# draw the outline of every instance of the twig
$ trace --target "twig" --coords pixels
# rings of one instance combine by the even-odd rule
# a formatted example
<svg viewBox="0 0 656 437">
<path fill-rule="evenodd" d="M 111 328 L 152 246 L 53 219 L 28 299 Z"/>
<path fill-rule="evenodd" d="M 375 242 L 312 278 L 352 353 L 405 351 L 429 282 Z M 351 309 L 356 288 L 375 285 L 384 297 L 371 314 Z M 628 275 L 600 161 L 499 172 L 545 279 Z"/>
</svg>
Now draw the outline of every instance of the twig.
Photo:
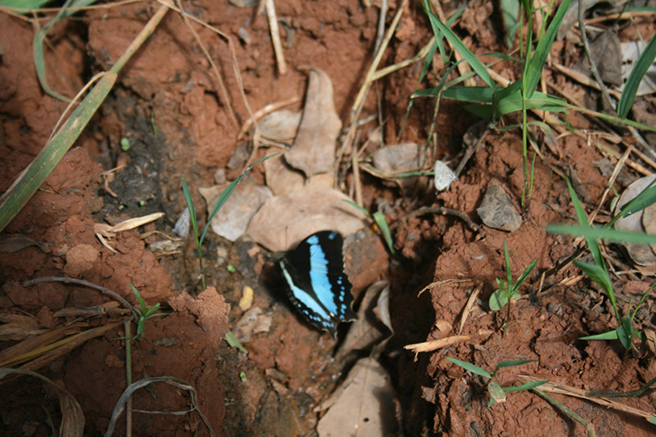
<svg viewBox="0 0 656 437">
<path fill-rule="evenodd" d="M 479 234 L 484 235 L 483 230 L 480 226 L 475 223 L 463 212 L 440 206 L 435 207 L 422 207 L 415 210 L 406 215 L 399 220 L 407 220 L 411 218 L 429 214 L 451 215 L 459 218 L 465 222 L 468 227 Z M 389 227 L 394 227 L 398 221 L 398 219 L 394 224 Z"/>
<path fill-rule="evenodd" d="M 232 67 L 239 90 L 241 96 L 247 111 L 252 119 L 253 118 L 253 114 L 245 94 L 243 83 L 234 42 L 232 40 L 229 36 L 220 30 L 184 11 L 175 5 L 169 0 L 158 0 L 158 2 L 183 15 L 212 31 L 226 40 L 232 57 L 233 63 Z"/>
<path fill-rule="evenodd" d="M 186 13 L 181 15 L 183 20 L 193 35 L 197 43 L 210 64 L 218 81 L 220 89 L 222 94 L 231 119 L 236 128 L 239 124 L 233 108 L 226 88 L 220 73 L 212 57 L 198 34 L 192 26 Z M 182 10 L 182 8 L 179 4 L 180 0 L 175 0 L 179 9 Z"/>
<path fill-rule="evenodd" d="M 615 110 L 616 108 L 615 102 L 612 100 L 598 70 L 596 63 L 592 55 L 587 37 L 584 16 L 584 1 L 578 1 L 578 20 L 582 43 L 589 62 L 591 71 L 596 80 L 607 103 Z"/>
<path fill-rule="evenodd" d="M 287 68 L 281 42 L 277 16 L 273 0 L 264 0 L 265 5 L 273 46 L 278 68 L 279 73 L 281 76 L 287 74 Z"/>
<path fill-rule="evenodd" d="M 126 371 L 126 383 L 128 387 L 132 384 L 132 339 L 129 319 L 124 321 L 125 338 L 126 360 L 125 359 Z M 126 406 L 126 437 L 132 437 L 132 397 L 130 396 L 127 401 Z"/>
<path fill-rule="evenodd" d="M 69 284 L 74 284 L 88 287 L 99 291 L 110 296 L 114 299 L 118 301 L 131 311 L 134 317 L 134 321 L 139 320 L 140 315 L 132 305 L 124 298 L 112 290 L 92 283 L 85 280 L 65 277 L 46 277 L 25 281 L 22 285 L 25 287 L 41 283 L 52 282 L 59 282 Z"/>
<path fill-rule="evenodd" d="M 340 162 L 348 147 L 352 147 L 355 136 L 355 131 L 358 125 L 357 121 L 364 105 L 365 100 L 373 81 L 373 76 L 382 60 L 383 55 L 397 28 L 404 10 L 410 0 L 403 0 L 379 48 L 375 55 L 366 75 L 365 79 L 351 108 L 350 121 L 350 125 L 344 138 L 338 156 L 338 162 Z M 337 175 L 338 167 L 336 167 L 335 174 L 336 172 L 335 183 L 338 181 Z"/>
<path fill-rule="evenodd" d="M 268 104 L 261 109 L 255 112 L 252 118 L 250 118 L 245 121 L 237 138 L 237 140 L 241 140 L 243 137 L 253 125 L 254 122 L 258 121 L 265 116 L 282 108 L 288 106 L 298 103 L 301 99 L 298 97 L 294 97 L 287 100 L 281 101 L 274 103 Z"/>
</svg>

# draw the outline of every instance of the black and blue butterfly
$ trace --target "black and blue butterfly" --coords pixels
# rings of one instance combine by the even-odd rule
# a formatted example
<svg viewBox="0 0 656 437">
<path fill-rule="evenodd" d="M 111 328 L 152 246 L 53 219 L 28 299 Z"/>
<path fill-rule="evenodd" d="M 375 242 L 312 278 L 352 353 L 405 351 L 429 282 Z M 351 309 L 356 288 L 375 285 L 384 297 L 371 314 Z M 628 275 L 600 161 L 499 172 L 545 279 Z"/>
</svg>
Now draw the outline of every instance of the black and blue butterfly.
<svg viewBox="0 0 656 437">
<path fill-rule="evenodd" d="M 352 321 L 357 318 L 352 309 L 353 297 L 351 291 L 352 286 L 347 276 L 344 272 L 343 245 L 343 237 L 336 231 L 321 231 L 311 235 L 299 243 L 296 249 L 279 262 L 280 269 L 287 285 L 287 294 L 293 304 L 310 324 L 320 330 L 328 331 L 335 338 L 339 323 Z"/>
</svg>

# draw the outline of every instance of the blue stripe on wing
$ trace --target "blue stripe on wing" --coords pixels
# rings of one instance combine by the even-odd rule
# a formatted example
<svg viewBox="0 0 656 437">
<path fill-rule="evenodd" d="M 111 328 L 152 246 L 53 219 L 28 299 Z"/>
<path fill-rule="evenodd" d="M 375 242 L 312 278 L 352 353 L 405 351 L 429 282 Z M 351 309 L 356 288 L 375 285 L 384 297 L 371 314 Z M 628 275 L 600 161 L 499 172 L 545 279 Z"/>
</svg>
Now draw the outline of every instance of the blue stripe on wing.
<svg viewBox="0 0 656 437">
<path fill-rule="evenodd" d="M 281 260 L 280 265 L 284 277 L 288 285 L 289 298 L 310 323 L 319 329 L 325 330 L 335 335 L 337 325 L 341 322 L 355 320 L 355 315 L 351 308 L 353 300 L 350 281 L 343 271 L 344 265 L 342 251 L 342 236 L 334 231 L 322 231 L 305 238 L 288 257 L 289 261 Z"/>
</svg>

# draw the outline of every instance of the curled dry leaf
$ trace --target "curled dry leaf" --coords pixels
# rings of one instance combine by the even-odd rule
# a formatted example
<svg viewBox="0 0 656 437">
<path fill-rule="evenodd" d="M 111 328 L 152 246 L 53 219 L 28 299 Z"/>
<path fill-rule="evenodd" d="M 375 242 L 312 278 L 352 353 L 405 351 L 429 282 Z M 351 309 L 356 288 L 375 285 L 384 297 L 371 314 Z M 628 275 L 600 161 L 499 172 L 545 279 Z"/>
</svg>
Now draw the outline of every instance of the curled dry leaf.
<svg viewBox="0 0 656 437">
<path fill-rule="evenodd" d="M 302 115 L 300 112 L 283 109 L 271 113 L 262 118 L 258 123 L 261 135 L 264 138 L 275 142 L 287 144 L 293 144 L 297 134 Z"/>
<path fill-rule="evenodd" d="M 320 436 L 346 436 L 350 435 L 371 436 L 379 436 L 394 435 L 398 427 L 396 421 L 395 394 L 388 374 L 378 361 L 372 358 L 363 358 L 357 362 L 342 385 L 319 409 L 323 410 L 328 408 L 327 412 L 318 423 L 317 430 Z"/>
<path fill-rule="evenodd" d="M 4 313 L 6 314 L 0 314 L 0 335 L 0 341 L 18 341 L 44 332 L 40 328 L 38 321 L 31 317 L 23 315 Z"/>
<path fill-rule="evenodd" d="M 410 172 L 421 171 L 425 161 L 425 148 L 413 143 L 403 143 L 405 144 L 390 145 L 376 150 L 372 155 L 372 164 L 362 164 L 362 169 L 375 176 L 383 179 L 390 180 L 402 188 L 408 188 L 414 185 L 417 179 L 416 177 L 399 177 L 399 175 Z"/>
<path fill-rule="evenodd" d="M 306 181 L 305 178 L 301 172 L 290 167 L 281 156 L 268 159 L 264 164 L 265 168 L 267 185 L 276 196 L 283 196 L 292 192 L 305 186 L 310 186 L 327 190 L 333 189 L 334 183 L 334 173 L 332 172 L 319 174 Z"/>
<path fill-rule="evenodd" d="M 334 164 L 336 141 L 341 128 L 341 122 L 334 108 L 332 83 L 329 77 L 321 70 L 313 69 L 310 73 L 306 100 L 301 123 L 293 147 L 284 154 L 285 161 L 292 167 L 303 172 L 308 179 L 316 174 L 332 172 Z"/>
<path fill-rule="evenodd" d="M 336 190 L 319 189 L 309 186 L 297 190 L 285 196 L 279 196 L 271 198 L 263 205 L 250 222 L 247 232 L 248 236 L 256 242 L 271 251 L 276 252 L 288 251 L 309 235 L 322 230 L 335 230 L 345 236 L 357 231 L 368 223 L 366 215 L 343 200 L 349 200 L 345 195 Z"/>
</svg>

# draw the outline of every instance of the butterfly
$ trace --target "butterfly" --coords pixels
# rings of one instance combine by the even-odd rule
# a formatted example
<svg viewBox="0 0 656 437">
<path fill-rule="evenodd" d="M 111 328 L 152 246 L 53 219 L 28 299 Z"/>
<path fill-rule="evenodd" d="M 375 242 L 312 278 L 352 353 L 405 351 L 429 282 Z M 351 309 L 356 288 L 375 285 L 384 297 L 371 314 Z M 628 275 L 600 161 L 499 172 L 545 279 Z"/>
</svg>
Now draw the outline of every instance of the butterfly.
<svg viewBox="0 0 656 437">
<path fill-rule="evenodd" d="M 301 241 L 295 250 L 291 252 L 279 262 L 280 269 L 287 285 L 287 294 L 292 303 L 310 324 L 320 330 L 327 331 L 336 338 L 337 325 L 342 322 L 347 322 L 355 320 L 356 316 L 352 309 L 353 297 L 351 291 L 352 286 L 347 276 L 344 272 L 343 247 L 343 238 L 337 231 L 320 231 Z"/>
</svg>

